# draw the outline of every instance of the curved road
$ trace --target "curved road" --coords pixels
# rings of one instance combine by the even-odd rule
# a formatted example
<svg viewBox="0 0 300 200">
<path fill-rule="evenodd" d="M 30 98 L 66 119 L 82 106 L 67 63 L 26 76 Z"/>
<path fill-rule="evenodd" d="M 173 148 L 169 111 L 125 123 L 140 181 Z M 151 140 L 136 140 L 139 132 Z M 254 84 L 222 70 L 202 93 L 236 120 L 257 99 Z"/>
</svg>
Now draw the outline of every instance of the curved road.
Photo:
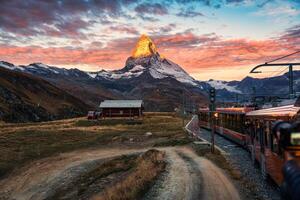
<svg viewBox="0 0 300 200">
<path fill-rule="evenodd" d="M 239 193 L 228 178 L 224 175 L 223 171 L 208 160 L 202 157 L 197 156 L 191 149 L 184 147 L 179 147 L 177 148 L 165 149 L 167 155 L 168 161 L 170 164 L 167 171 L 146 195 L 145 199 L 148 200 L 152 199 L 176 200 L 183 200 L 181 199 L 189 200 L 204 199 L 227 200 L 236 200 L 240 199 Z"/>
<path fill-rule="evenodd" d="M 224 174 L 222 170 L 217 167 L 207 159 L 197 156 L 192 150 L 187 147 L 172 147 L 170 148 L 158 148 L 166 152 L 168 164 L 165 172 L 145 196 L 145 199 L 164 199 L 181 200 L 210 199 L 235 200 L 240 199 L 239 194 L 229 179 Z M 7 178 L 0 181 L 0 199 L 44 199 L 51 195 L 60 187 L 69 183 L 77 177 L 85 173 L 100 163 L 114 156 L 126 154 L 142 152 L 148 149 L 123 150 L 125 149 L 107 149 L 105 150 L 89 150 L 62 154 L 56 157 L 46 158 L 24 167 L 17 172 Z"/>
</svg>

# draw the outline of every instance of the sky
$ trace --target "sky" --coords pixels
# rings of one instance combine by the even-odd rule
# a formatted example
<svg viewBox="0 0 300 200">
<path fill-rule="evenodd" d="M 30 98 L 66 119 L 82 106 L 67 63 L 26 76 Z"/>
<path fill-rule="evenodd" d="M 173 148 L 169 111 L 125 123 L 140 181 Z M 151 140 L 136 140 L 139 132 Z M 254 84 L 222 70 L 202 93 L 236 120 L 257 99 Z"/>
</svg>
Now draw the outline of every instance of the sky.
<svg viewBox="0 0 300 200">
<path fill-rule="evenodd" d="M 163 0 L 64 0 L 0 0 L 0 60 L 11 62 L 15 64 L 27 64 L 38 62 L 59 67 L 72 68 L 77 68 L 88 71 L 111 70 L 123 68 L 128 57 L 130 57 L 137 41 L 141 34 L 147 34 L 153 41 L 157 47 L 160 54 L 178 64 L 196 79 L 201 80 L 215 79 L 220 80 L 239 80 L 249 75 L 250 69 L 257 65 L 287 54 L 291 53 L 300 49 L 300 0 Z M 273 76 L 285 72 L 285 67 L 262 69 L 263 73 L 253 77 L 264 77 Z M 300 54 L 291 57 L 288 61 L 296 61 Z"/>
</svg>

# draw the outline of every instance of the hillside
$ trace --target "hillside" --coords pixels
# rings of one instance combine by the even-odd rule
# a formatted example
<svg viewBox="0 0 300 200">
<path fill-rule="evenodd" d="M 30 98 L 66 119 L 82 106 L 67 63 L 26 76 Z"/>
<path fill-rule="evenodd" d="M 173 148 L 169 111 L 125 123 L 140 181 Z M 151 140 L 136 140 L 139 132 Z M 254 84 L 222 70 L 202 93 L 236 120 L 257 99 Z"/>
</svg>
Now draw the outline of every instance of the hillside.
<svg viewBox="0 0 300 200">
<path fill-rule="evenodd" d="M 19 122 L 40 121 L 44 121 L 79 116 L 84 115 L 89 108 L 86 104 L 64 91 L 56 87 L 44 80 L 25 73 L 13 71 L 2 68 L 0 68 L 0 120 L 8 122 Z"/>
</svg>

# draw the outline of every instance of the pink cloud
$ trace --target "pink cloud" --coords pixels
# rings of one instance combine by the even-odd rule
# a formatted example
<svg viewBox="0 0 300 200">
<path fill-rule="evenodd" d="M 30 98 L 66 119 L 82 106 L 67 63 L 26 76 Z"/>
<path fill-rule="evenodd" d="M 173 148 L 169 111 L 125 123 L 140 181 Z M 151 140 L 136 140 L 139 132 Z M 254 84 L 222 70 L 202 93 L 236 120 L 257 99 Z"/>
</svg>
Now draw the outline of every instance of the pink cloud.
<svg viewBox="0 0 300 200">
<path fill-rule="evenodd" d="M 289 37 L 289 42 L 276 39 L 264 40 L 258 41 L 254 40 L 238 39 L 225 40 L 220 38 L 213 34 L 197 36 L 190 33 L 184 33 L 166 36 L 154 37 L 153 39 L 157 46 L 160 53 L 164 56 L 179 64 L 189 72 L 194 74 L 210 68 L 218 69 L 222 70 L 231 68 L 237 66 L 255 65 L 289 53 L 295 50 L 291 37 Z M 86 49 L 80 48 L 75 49 L 63 48 L 45 48 L 34 46 L 21 47 L 5 45 L 0 45 L 0 59 L 18 64 L 26 64 L 34 62 L 41 62 L 54 65 L 63 66 L 67 65 L 86 66 L 82 69 L 97 70 L 99 66 L 104 68 L 115 69 L 123 67 L 127 58 L 130 56 L 133 49 L 138 38 L 126 38 L 115 40 L 108 43 L 104 49 L 100 43 L 95 43 Z"/>
</svg>

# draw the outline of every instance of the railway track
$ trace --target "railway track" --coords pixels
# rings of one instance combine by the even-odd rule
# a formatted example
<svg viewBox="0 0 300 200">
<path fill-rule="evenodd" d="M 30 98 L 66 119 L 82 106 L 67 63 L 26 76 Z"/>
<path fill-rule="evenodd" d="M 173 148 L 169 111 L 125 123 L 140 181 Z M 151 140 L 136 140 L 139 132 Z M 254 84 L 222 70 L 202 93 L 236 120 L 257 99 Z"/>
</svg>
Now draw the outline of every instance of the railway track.
<svg viewBox="0 0 300 200">
<path fill-rule="evenodd" d="M 253 185 L 255 186 L 254 190 L 256 191 L 258 197 L 263 197 L 263 199 L 268 199 L 273 200 L 280 199 L 280 195 L 278 187 L 270 181 L 266 181 L 261 175 L 259 167 L 253 165 L 250 155 L 248 151 L 244 149 L 239 145 L 215 133 L 215 142 L 216 146 L 222 150 L 226 158 L 231 164 L 234 168 L 240 171 L 243 178 L 244 179 L 249 182 L 249 185 Z M 189 128 L 197 138 L 201 138 L 207 141 L 211 141 L 211 136 L 210 131 L 198 127 L 198 117 L 195 115 L 189 125 Z M 251 188 L 240 186 L 240 188 L 247 197 L 247 194 Z"/>
</svg>

